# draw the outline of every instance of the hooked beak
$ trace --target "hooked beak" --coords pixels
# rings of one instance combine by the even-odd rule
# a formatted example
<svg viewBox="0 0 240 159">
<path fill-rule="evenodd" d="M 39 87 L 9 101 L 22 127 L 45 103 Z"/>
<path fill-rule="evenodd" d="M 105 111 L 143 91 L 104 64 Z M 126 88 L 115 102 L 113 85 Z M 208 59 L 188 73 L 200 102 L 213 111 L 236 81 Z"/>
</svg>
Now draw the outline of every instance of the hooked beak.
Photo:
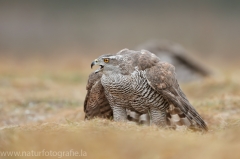
<svg viewBox="0 0 240 159">
<path fill-rule="evenodd" d="M 96 61 L 93 61 L 91 64 L 91 69 L 95 64 L 96 66 Z"/>
<path fill-rule="evenodd" d="M 91 69 L 94 65 L 98 64 L 98 60 L 96 58 L 91 64 Z M 101 67 L 94 72 L 97 73 L 103 69 L 103 66 L 101 65 L 99 66 Z"/>
</svg>

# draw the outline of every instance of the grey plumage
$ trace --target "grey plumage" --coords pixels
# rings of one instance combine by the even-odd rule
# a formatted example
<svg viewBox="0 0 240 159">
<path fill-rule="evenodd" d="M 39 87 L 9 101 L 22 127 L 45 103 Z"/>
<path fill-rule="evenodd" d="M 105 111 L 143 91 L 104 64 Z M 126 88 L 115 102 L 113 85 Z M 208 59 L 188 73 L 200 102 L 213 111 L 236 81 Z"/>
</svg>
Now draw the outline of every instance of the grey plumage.
<svg viewBox="0 0 240 159">
<path fill-rule="evenodd" d="M 157 55 L 161 60 L 169 63 L 175 66 L 176 70 L 175 70 L 177 75 L 176 76 L 179 82 L 188 82 L 201 79 L 201 78 L 209 76 L 212 74 L 210 70 L 207 66 L 195 58 L 194 58 L 179 44 L 165 40 L 153 40 L 140 45 L 136 47 L 136 50 L 140 50 L 145 49 Z"/>
<path fill-rule="evenodd" d="M 162 127 L 172 127 L 176 129 L 180 127 L 188 127 L 190 128 L 207 130 L 207 126 L 201 117 L 189 102 L 184 94 L 181 90 L 175 77 L 175 68 L 170 64 L 162 62 L 157 56 L 145 50 L 139 51 L 125 49 L 114 55 L 103 55 L 94 61 L 91 66 L 96 65 L 100 65 L 99 69 L 94 72 L 97 74 L 101 74 L 100 80 L 107 100 L 113 112 L 113 119 L 116 121 L 124 121 L 128 119 L 127 114 L 128 116 L 127 110 L 135 112 L 139 114 L 150 114 L 152 124 L 158 125 Z M 87 110 L 88 106 L 86 103 L 85 108 L 86 115 L 88 114 Z M 90 95 L 87 96 L 85 101 L 88 101 Z"/>
<path fill-rule="evenodd" d="M 85 120 L 87 120 L 95 118 L 100 118 L 113 119 L 113 112 L 107 99 L 105 95 L 104 89 L 101 83 L 102 72 L 96 73 L 94 73 L 94 72 L 89 75 L 87 86 L 86 85 L 87 92 L 84 103 Z M 130 121 L 137 122 L 135 123 L 149 125 L 149 118 L 148 114 L 141 114 L 137 113 L 134 111 L 126 110 L 127 112 L 127 119 Z"/>
</svg>

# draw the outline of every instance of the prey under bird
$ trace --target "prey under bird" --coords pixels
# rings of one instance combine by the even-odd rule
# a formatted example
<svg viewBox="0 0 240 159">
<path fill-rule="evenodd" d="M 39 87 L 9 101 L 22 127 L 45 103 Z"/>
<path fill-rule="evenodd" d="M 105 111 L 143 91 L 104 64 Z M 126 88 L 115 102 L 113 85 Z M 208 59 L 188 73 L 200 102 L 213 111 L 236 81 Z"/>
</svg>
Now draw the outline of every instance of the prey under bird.
<svg viewBox="0 0 240 159">
<path fill-rule="evenodd" d="M 153 53 L 157 56 L 162 60 L 167 62 L 175 66 L 177 75 L 176 76 L 178 80 L 178 82 L 183 83 L 199 80 L 205 77 L 211 76 L 213 73 L 211 69 L 207 67 L 207 64 L 194 57 L 181 45 L 170 41 L 164 40 L 152 40 L 147 42 L 136 47 L 136 50 L 140 50 L 144 49 L 149 51 Z"/>
<path fill-rule="evenodd" d="M 88 84 L 91 90 L 99 87 L 99 90 L 88 91 L 86 98 L 84 107 L 86 115 L 96 112 L 113 112 L 113 119 L 116 121 L 126 121 L 128 118 L 127 110 L 133 111 L 139 114 L 149 114 L 151 119 L 151 123 L 163 127 L 169 127 L 179 129 L 187 127 L 187 128 L 207 131 L 208 129 L 206 124 L 202 118 L 192 105 L 189 102 L 187 98 L 180 88 L 177 80 L 175 76 L 175 69 L 173 65 L 162 61 L 154 54 L 146 50 L 136 51 L 125 49 L 119 52 L 115 55 L 103 55 L 93 61 L 91 67 L 98 65 L 101 67 L 95 71 L 95 75 L 100 77 L 98 81 L 92 82 L 90 78 Z M 104 99 L 105 103 L 101 103 L 102 107 L 95 105 L 99 108 L 92 109 L 88 109 L 87 104 L 89 102 L 99 102 L 99 99 Z M 107 108 L 107 110 L 103 109 L 105 104 L 109 104 L 111 109 Z M 93 100 L 88 98 L 93 95 Z M 98 92 L 91 95 L 93 91 Z"/>
</svg>

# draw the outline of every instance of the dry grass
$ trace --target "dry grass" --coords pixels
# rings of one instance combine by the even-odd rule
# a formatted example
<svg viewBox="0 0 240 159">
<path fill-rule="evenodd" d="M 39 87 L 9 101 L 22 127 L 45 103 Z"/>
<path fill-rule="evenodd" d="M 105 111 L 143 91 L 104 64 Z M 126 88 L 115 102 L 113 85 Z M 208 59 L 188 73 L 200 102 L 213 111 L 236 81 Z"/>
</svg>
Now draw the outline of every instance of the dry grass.
<svg viewBox="0 0 240 159">
<path fill-rule="evenodd" d="M 198 159 L 223 159 L 227 158 L 236 159 L 240 159 L 240 139 L 239 135 L 240 131 L 240 121 L 239 117 L 240 109 L 240 85 L 238 82 L 240 78 L 237 74 L 238 70 L 227 70 L 223 71 L 218 75 L 211 78 L 189 84 L 181 85 L 192 103 L 209 124 L 210 131 L 205 134 L 188 131 L 182 132 L 178 132 L 170 130 L 165 130 L 152 126 L 139 126 L 132 123 L 117 123 L 112 121 L 97 119 L 90 121 L 83 121 L 83 112 L 82 108 L 85 95 L 85 86 L 89 69 L 81 69 L 85 64 L 89 65 L 90 60 L 85 59 L 78 63 L 70 61 L 51 64 L 46 62 L 24 62 L 24 65 L 18 65 L 10 61 L 5 61 L 1 63 L 0 72 L 0 151 L 47 151 L 69 151 L 72 149 L 79 152 L 82 150 L 87 152 L 87 158 L 96 158 L 100 159 L 113 158 L 125 158 L 156 159 L 167 158 L 172 159 L 176 158 L 181 159 L 191 158 Z M 14 158 L 27 158 L 25 157 L 11 157 Z M 35 158 L 45 158 L 43 156 Z"/>
</svg>

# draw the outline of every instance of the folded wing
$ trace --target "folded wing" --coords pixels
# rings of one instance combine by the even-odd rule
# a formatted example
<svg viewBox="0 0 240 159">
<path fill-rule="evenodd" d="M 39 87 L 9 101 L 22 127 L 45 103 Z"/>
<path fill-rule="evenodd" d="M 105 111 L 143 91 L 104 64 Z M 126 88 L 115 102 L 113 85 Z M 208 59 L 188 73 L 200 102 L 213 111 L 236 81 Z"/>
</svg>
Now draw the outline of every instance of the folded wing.
<svg viewBox="0 0 240 159">
<path fill-rule="evenodd" d="M 186 117 L 190 122 L 191 126 L 195 126 L 199 127 L 199 128 L 207 131 L 208 129 L 206 124 L 202 118 L 192 105 L 189 102 L 185 95 L 180 88 L 178 84 L 177 80 L 175 76 L 175 67 L 170 64 L 162 62 L 159 62 L 150 68 L 146 69 L 146 77 L 151 87 L 161 94 L 162 94 L 165 99 L 169 101 L 169 102 L 171 106 L 171 104 L 182 112 L 179 113 L 182 113 L 182 117 Z"/>
<path fill-rule="evenodd" d="M 85 98 L 84 105 L 85 119 L 91 119 L 97 117 L 110 119 L 113 117 L 113 113 L 108 101 L 106 97 L 105 96 L 104 89 L 101 83 L 101 78 L 102 74 L 100 73 L 94 74 L 96 73 L 91 73 L 89 76 L 88 83 L 86 87 L 87 91 L 87 94 Z"/>
</svg>

